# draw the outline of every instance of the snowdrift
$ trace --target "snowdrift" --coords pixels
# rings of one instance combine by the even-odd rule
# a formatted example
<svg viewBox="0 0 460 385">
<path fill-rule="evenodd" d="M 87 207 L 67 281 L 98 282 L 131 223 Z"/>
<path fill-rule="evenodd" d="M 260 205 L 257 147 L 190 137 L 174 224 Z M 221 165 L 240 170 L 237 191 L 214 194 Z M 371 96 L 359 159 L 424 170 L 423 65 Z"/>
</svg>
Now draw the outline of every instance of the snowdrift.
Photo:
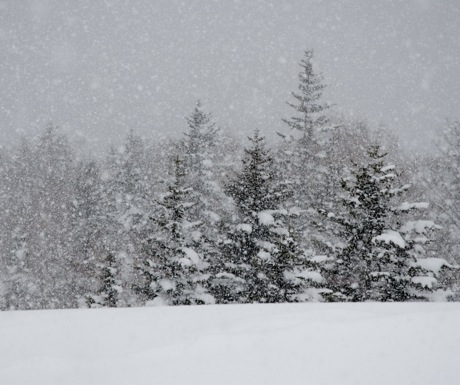
<svg viewBox="0 0 460 385">
<path fill-rule="evenodd" d="M 69 385 L 162 384 L 175 385 L 274 384 L 387 385 L 418 384 L 453 385 L 459 383 L 458 362 L 460 355 L 460 306 L 456 304 L 423 304 L 419 303 L 391 304 L 366 303 L 362 304 L 315 304 L 212 306 L 12 312 L 0 312 L 0 384 Z"/>
</svg>

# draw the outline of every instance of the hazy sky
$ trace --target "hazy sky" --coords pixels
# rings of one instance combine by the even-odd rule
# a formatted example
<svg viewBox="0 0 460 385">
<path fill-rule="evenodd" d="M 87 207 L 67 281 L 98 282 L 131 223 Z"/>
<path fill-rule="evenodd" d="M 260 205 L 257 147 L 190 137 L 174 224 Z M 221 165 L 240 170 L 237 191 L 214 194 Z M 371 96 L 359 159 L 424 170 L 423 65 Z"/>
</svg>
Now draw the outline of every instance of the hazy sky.
<svg viewBox="0 0 460 385">
<path fill-rule="evenodd" d="M 35 133 L 51 120 L 72 134 L 72 138 L 94 148 L 112 141 L 117 143 L 131 127 L 144 136 L 154 136 L 156 132 L 179 133 L 186 129 L 184 118 L 199 97 L 225 131 L 244 132 L 257 128 L 269 136 L 283 127 L 282 118 L 291 114 L 285 102 L 297 85 L 298 62 L 308 47 L 316 51 L 315 69 L 323 74 L 328 87 L 325 97 L 341 113 L 394 127 L 405 139 L 412 138 L 422 144 L 428 143 L 445 118 L 460 118 L 460 0 L 349 1 L 291 0 L 263 1 L 252 0 L 184 1 L 166 0 L 44 1 L 0 0 L 0 135 L 6 142 L 21 134 Z"/>
</svg>

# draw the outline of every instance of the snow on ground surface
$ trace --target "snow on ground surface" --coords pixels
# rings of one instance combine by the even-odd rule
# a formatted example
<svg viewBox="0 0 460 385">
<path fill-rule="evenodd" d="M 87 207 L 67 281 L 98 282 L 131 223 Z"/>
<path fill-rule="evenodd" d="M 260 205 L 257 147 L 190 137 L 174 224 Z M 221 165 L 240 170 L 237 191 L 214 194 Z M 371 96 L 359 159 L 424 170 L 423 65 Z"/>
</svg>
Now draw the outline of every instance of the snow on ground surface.
<svg viewBox="0 0 460 385">
<path fill-rule="evenodd" d="M 415 384 L 451 385 L 459 383 L 458 360 L 460 356 L 460 304 L 410 304 L 310 304 L 288 305 L 257 305 L 182 307 L 7 312 L 0 313 L 0 384 L 5 385 L 137 384 L 188 385 L 262 384 L 395 385 Z"/>
</svg>

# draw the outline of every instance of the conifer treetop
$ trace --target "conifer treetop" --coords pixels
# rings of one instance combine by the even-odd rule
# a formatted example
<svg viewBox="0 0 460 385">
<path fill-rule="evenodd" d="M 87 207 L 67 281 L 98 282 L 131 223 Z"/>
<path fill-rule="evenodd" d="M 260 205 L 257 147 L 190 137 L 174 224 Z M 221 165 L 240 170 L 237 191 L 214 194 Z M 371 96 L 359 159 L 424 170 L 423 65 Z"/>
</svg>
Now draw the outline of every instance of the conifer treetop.
<svg viewBox="0 0 460 385">
<path fill-rule="evenodd" d="M 227 192 L 234 200 L 239 210 L 245 213 L 250 213 L 255 218 L 257 213 L 267 210 L 272 210 L 277 208 L 279 204 L 286 199 L 287 194 L 283 186 L 279 186 L 274 183 L 276 179 L 276 173 L 273 166 L 274 160 L 271 155 L 265 144 L 265 138 L 261 136 L 259 130 L 255 130 L 254 136 L 248 138 L 252 145 L 244 150 L 246 155 L 243 161 L 243 170 L 232 183 L 227 186 Z"/>
<path fill-rule="evenodd" d="M 218 139 L 217 135 L 219 130 L 212 118 L 212 115 L 203 111 L 201 102 L 198 100 L 192 113 L 185 118 L 189 127 L 189 131 L 184 133 L 185 138 L 182 139 L 179 144 L 179 149 L 184 159 L 185 165 L 185 169 L 189 172 L 201 174 L 203 171 L 203 162 L 211 156 L 211 148 L 215 146 Z"/>
<path fill-rule="evenodd" d="M 395 208 L 392 203 L 394 197 L 403 194 L 410 186 L 393 187 L 399 176 L 393 165 L 384 165 L 385 154 L 380 152 L 380 146 L 373 146 L 368 150 L 369 160 L 365 165 L 354 164 L 350 177 L 343 180 L 342 186 L 345 191 L 342 201 L 343 211 L 340 215 L 328 214 L 331 220 L 343 226 L 341 235 L 346 245 L 338 252 L 336 260 L 326 273 L 336 300 L 361 301 L 393 301 L 428 300 L 431 292 L 437 289 L 437 275 L 423 268 L 418 259 L 425 258 L 424 245 L 429 243 L 427 236 L 429 231 L 436 229 L 436 225 L 432 221 L 422 220 L 411 221 L 403 225 L 394 217 L 400 213 L 426 208 L 427 202 L 403 203 Z"/>
<path fill-rule="evenodd" d="M 323 82 L 323 77 L 321 73 L 314 73 L 312 61 L 314 54 L 313 50 L 305 50 L 304 57 L 299 63 L 301 70 L 298 76 L 299 81 L 298 92 L 291 92 L 295 102 L 287 102 L 287 104 L 295 110 L 298 114 L 288 119 L 282 119 L 291 129 L 298 130 L 303 133 L 303 139 L 310 141 L 314 139 L 314 131 L 327 123 L 327 119 L 324 115 L 325 110 L 329 108 L 328 104 L 319 102 L 326 86 Z"/>
<path fill-rule="evenodd" d="M 217 131 L 216 125 L 212 120 L 212 115 L 209 113 L 205 113 L 202 108 L 202 104 L 200 100 L 196 100 L 195 107 L 191 114 L 185 118 L 189 126 L 192 131 L 195 129 L 199 129 L 203 127 L 208 127 L 213 129 Z M 188 136 L 191 134 L 184 134 Z"/>
</svg>

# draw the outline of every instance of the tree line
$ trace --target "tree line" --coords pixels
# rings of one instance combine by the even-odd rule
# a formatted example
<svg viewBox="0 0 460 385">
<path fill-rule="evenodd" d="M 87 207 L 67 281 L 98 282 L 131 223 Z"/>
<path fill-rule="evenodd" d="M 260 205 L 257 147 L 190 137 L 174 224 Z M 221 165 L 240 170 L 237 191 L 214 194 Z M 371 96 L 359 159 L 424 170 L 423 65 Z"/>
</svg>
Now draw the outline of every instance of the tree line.
<svg viewBox="0 0 460 385">
<path fill-rule="evenodd" d="M 130 131 L 121 147 L 112 149 L 100 160 L 80 158 L 59 129 L 51 124 L 36 138 L 23 138 L 17 146 L 0 152 L 0 303 L 1 310 L 61 308 L 324 301 L 329 302 L 459 300 L 458 250 L 460 231 L 459 191 L 460 185 L 460 122 L 447 122 L 444 133 L 439 137 L 437 151 L 420 155 L 408 154 L 401 150 L 395 135 L 385 129 L 371 130 L 366 123 L 339 117 L 321 98 L 325 85 L 321 74 L 313 71 L 313 51 L 306 51 L 300 65 L 297 90 L 292 93 L 292 117 L 283 119 L 290 133 L 279 133 L 280 140 L 269 148 L 262 133 L 256 129 L 244 146 L 220 129 L 198 101 L 186 120 L 186 131 L 179 140 L 145 139 Z"/>
</svg>

